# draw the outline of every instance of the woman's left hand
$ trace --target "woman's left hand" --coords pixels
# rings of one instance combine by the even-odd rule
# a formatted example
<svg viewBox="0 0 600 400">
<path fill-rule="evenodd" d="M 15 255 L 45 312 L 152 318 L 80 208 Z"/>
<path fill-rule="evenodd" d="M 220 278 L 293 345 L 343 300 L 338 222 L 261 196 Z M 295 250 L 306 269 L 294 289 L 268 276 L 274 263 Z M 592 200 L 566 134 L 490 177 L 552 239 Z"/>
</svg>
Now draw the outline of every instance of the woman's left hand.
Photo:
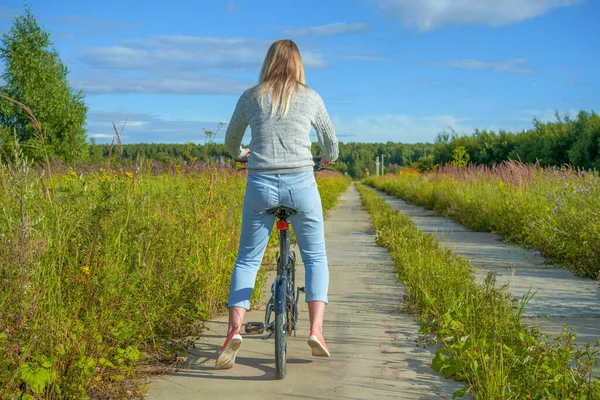
<svg viewBox="0 0 600 400">
<path fill-rule="evenodd" d="M 240 148 L 240 150 L 238 158 L 236 160 L 237 162 L 246 163 L 247 163 L 248 159 L 248 157 L 251 151 L 248 148 L 244 149 Z"/>
</svg>

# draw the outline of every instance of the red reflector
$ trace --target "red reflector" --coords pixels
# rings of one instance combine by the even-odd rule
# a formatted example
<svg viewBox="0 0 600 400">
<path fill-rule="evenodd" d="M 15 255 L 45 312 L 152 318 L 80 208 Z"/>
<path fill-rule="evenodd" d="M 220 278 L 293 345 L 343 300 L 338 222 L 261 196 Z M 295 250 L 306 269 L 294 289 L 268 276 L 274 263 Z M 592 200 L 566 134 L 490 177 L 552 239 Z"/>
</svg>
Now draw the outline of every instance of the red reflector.
<svg viewBox="0 0 600 400">
<path fill-rule="evenodd" d="M 285 221 L 279 221 L 278 220 L 277 225 L 278 230 L 287 230 L 288 228 L 288 223 Z"/>
</svg>

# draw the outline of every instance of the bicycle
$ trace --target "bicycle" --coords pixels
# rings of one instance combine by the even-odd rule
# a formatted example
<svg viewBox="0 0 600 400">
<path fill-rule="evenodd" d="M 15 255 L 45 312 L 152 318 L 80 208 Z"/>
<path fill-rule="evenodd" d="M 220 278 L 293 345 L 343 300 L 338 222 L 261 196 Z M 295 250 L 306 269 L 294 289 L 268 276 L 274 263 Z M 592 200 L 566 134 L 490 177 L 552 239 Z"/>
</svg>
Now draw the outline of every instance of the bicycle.
<svg viewBox="0 0 600 400">
<path fill-rule="evenodd" d="M 280 248 L 277 257 L 277 275 L 271 287 L 271 296 L 266 306 L 264 322 L 249 322 L 245 324 L 245 333 L 250 334 L 262 334 L 266 330 L 269 334 L 265 340 L 274 335 L 275 339 L 275 355 L 276 375 L 277 379 L 284 379 L 286 371 L 287 336 L 297 335 L 298 319 L 298 303 L 300 292 L 305 293 L 305 287 L 296 287 L 295 276 L 295 266 L 296 258 L 294 249 L 290 249 L 291 236 L 289 230 L 289 218 L 296 214 L 296 210 L 288 207 L 280 206 L 267 210 L 268 214 L 275 214 L 277 218 L 276 226 L 279 231 Z M 321 157 L 313 157 L 315 172 L 326 170 L 335 171 L 332 169 L 321 166 Z"/>
</svg>

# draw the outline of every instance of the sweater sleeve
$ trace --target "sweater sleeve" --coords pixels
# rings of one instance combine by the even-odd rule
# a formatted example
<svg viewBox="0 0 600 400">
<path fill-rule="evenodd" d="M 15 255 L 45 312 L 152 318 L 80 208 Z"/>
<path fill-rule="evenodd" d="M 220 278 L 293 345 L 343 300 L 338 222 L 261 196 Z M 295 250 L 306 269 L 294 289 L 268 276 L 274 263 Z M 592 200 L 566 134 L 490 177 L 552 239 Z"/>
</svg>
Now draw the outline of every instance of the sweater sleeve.
<svg viewBox="0 0 600 400">
<path fill-rule="evenodd" d="M 328 161 L 335 162 L 339 155 L 338 142 L 333 125 L 331 121 L 327 110 L 324 103 L 321 98 L 317 95 L 317 108 L 313 123 L 313 126 L 317 134 L 319 142 L 323 148 L 323 154 Z"/>
<path fill-rule="evenodd" d="M 239 98 L 227 129 L 225 137 L 225 143 L 227 151 L 231 154 L 234 159 L 240 158 L 242 153 L 241 144 L 245 131 L 249 124 L 249 111 L 248 109 L 250 105 L 247 90 Z"/>
</svg>

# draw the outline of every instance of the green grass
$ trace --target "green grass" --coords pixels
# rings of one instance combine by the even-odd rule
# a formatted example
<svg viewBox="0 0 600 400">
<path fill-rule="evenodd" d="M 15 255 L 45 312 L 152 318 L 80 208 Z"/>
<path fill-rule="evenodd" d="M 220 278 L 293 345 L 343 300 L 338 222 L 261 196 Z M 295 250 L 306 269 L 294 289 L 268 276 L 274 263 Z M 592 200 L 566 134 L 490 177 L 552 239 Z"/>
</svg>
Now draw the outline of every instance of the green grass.
<svg viewBox="0 0 600 400">
<path fill-rule="evenodd" d="M 177 348 L 169 344 L 172 340 L 199 333 L 204 319 L 225 310 L 231 272 L 236 258 L 246 177 L 244 173 L 202 165 L 171 166 L 160 172 L 149 171 L 151 164 L 138 165 L 127 171 L 106 170 L 84 166 L 76 170 L 53 171 L 32 166 L 22 160 L 10 166 L 0 164 L 0 344 L 0 399 L 120 398 L 141 395 L 144 390 L 137 379 L 151 366 L 174 361 Z M 317 177 L 325 210 L 333 207 L 339 194 L 347 184 L 338 173 L 335 177 Z M 253 304 L 261 297 L 260 289 L 264 272 L 262 268 L 252 299 Z"/>
<path fill-rule="evenodd" d="M 349 178 L 337 173 L 327 172 L 320 172 L 316 174 L 318 187 L 325 216 L 335 207 L 339 199 L 340 194 L 344 193 L 348 188 L 351 182 Z"/>
<path fill-rule="evenodd" d="M 600 279 L 600 175 L 596 172 L 553 168 L 541 169 L 531 165 L 509 162 L 492 169 L 472 166 L 468 168 L 445 167 L 436 173 L 422 174 L 408 172 L 367 179 L 365 183 L 410 202 L 435 210 L 474 230 L 496 232 L 504 236 L 506 241 L 537 249 L 550 262 L 571 270 L 578 275 Z"/>
<path fill-rule="evenodd" d="M 394 210 L 374 193 L 357 184 L 364 205 L 370 213 L 375 226 L 377 243 L 387 248 L 393 258 L 399 279 L 407 286 L 407 297 L 404 303 L 406 311 L 416 314 L 423 334 L 433 334 L 441 345 L 432 361 L 432 368 L 443 373 L 445 377 L 466 382 L 470 393 L 479 399 L 600 399 L 600 379 L 592 377 L 598 353 L 595 346 L 577 347 L 574 343 L 574 334 L 565 329 L 562 335 L 553 339 L 525 326 L 520 317 L 521 312 L 528 299 L 516 300 L 502 287 L 496 287 L 494 274 L 490 273 L 482 284 L 476 283 L 473 269 L 467 260 L 454 254 L 437 243 L 432 235 L 421 232 L 408 217 Z M 462 395 L 465 391 L 457 391 L 456 396 Z"/>
</svg>

